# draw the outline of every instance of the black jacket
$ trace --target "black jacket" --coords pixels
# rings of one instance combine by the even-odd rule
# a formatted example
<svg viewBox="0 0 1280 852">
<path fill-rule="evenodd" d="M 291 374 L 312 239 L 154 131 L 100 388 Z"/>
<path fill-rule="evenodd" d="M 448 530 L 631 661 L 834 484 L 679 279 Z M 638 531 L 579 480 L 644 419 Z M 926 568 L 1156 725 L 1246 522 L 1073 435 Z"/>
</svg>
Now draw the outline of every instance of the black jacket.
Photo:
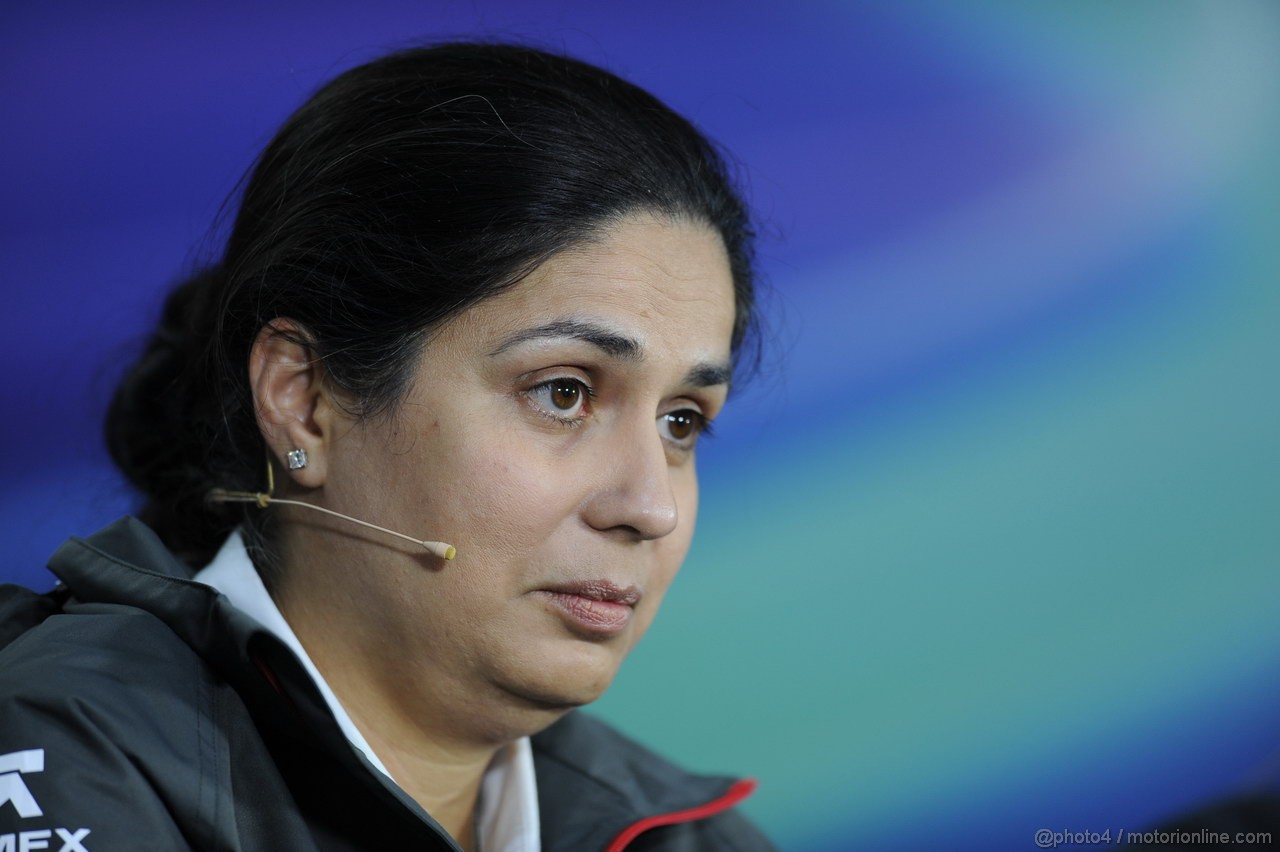
<svg viewBox="0 0 1280 852">
<path fill-rule="evenodd" d="M 55 555 L 49 565 L 63 585 L 43 597 L 12 586 L 0 588 L 0 846 L 18 849 L 23 831 L 33 848 L 97 851 L 143 849 L 259 850 L 458 849 L 428 813 L 351 748 L 316 688 L 292 652 L 212 588 L 191 581 L 192 571 L 169 553 L 146 526 L 125 518 L 87 540 L 71 539 Z M 583 713 L 572 712 L 532 739 L 544 850 L 635 850 L 772 849 L 767 840 L 732 807 L 750 792 L 754 782 L 689 775 Z"/>
</svg>

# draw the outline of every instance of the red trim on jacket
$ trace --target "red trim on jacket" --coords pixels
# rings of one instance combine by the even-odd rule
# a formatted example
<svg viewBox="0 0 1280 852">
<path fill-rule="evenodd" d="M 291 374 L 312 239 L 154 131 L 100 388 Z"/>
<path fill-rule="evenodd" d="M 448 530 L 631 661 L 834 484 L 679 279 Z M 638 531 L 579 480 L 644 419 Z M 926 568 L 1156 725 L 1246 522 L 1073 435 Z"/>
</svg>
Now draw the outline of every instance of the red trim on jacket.
<svg viewBox="0 0 1280 852">
<path fill-rule="evenodd" d="M 724 795 L 703 805 L 672 813 L 656 815 L 637 821 L 620 832 L 606 848 L 606 852 L 620 852 L 645 831 L 663 826 L 692 821 L 709 817 L 731 808 L 749 796 L 758 786 L 756 779 L 743 779 L 734 783 Z"/>
<path fill-rule="evenodd" d="M 250 658 L 268 683 L 276 693 L 283 697 L 287 697 L 274 672 L 259 658 L 255 656 Z"/>
</svg>

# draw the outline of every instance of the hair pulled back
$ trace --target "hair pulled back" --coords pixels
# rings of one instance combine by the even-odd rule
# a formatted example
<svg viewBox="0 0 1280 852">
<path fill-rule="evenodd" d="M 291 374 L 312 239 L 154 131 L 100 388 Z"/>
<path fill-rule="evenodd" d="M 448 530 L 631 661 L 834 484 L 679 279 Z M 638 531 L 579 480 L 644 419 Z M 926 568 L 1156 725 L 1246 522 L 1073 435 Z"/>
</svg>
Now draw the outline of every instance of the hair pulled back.
<svg viewBox="0 0 1280 852">
<path fill-rule="evenodd" d="M 106 417 L 106 438 L 113 459 L 146 500 L 139 514 L 177 555 L 196 565 L 206 562 L 233 527 L 243 526 L 259 569 L 271 585 L 270 512 L 204 501 L 210 488 L 263 488 L 266 447 L 257 425 L 248 377 L 248 356 L 259 330 L 275 318 L 290 318 L 305 331 L 305 342 L 324 365 L 327 379 L 366 417 L 392 410 L 406 391 L 426 334 L 457 313 L 511 285 L 555 253 L 593 236 L 623 215 L 644 211 L 706 223 L 720 233 L 727 250 L 736 293 L 735 360 L 748 339 L 753 314 L 752 227 L 719 153 L 692 125 L 642 89 L 589 64 L 522 46 L 452 43 L 399 52 L 345 72 L 320 90 L 289 119 L 253 167 L 222 259 L 174 289 L 140 360 L 119 386 Z"/>
</svg>

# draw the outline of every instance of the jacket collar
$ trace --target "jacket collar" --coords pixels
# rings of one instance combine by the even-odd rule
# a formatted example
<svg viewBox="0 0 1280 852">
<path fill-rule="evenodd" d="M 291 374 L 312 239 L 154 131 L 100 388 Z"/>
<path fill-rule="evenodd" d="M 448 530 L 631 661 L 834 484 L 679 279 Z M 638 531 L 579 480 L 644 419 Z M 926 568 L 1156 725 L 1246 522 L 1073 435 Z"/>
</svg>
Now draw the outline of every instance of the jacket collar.
<svg viewBox="0 0 1280 852">
<path fill-rule="evenodd" d="M 196 651 L 221 670 L 234 661 L 233 670 L 244 667 L 250 641 L 266 632 L 208 586 L 194 582 L 192 569 L 172 555 L 150 528 L 134 517 L 122 518 L 87 539 L 73 538 L 64 543 L 49 560 L 49 567 L 79 602 L 117 604 L 140 608 L 158 617 Z"/>
</svg>

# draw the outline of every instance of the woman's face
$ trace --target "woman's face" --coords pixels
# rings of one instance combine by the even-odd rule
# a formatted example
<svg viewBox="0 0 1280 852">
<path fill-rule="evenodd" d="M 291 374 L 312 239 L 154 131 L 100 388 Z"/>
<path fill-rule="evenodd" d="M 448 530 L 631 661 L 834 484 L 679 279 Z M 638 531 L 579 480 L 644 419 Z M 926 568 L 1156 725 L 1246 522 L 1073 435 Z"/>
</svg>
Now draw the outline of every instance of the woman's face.
<svg viewBox="0 0 1280 852">
<path fill-rule="evenodd" d="M 652 620 L 689 547 L 697 512 L 696 443 L 703 424 L 717 416 L 726 398 L 735 304 L 724 244 L 713 230 L 702 225 L 631 216 L 595 240 L 554 256 L 519 284 L 450 321 L 426 344 L 414 385 L 396 415 L 336 429 L 325 449 L 324 482 L 315 502 L 404 532 L 457 545 L 457 559 L 448 563 L 341 522 L 310 525 L 323 581 L 307 566 L 289 566 L 316 595 L 339 595 L 359 608 L 361 633 L 349 639 L 402 701 L 436 713 L 441 706 L 506 707 L 557 711 L 597 699 Z"/>
</svg>

